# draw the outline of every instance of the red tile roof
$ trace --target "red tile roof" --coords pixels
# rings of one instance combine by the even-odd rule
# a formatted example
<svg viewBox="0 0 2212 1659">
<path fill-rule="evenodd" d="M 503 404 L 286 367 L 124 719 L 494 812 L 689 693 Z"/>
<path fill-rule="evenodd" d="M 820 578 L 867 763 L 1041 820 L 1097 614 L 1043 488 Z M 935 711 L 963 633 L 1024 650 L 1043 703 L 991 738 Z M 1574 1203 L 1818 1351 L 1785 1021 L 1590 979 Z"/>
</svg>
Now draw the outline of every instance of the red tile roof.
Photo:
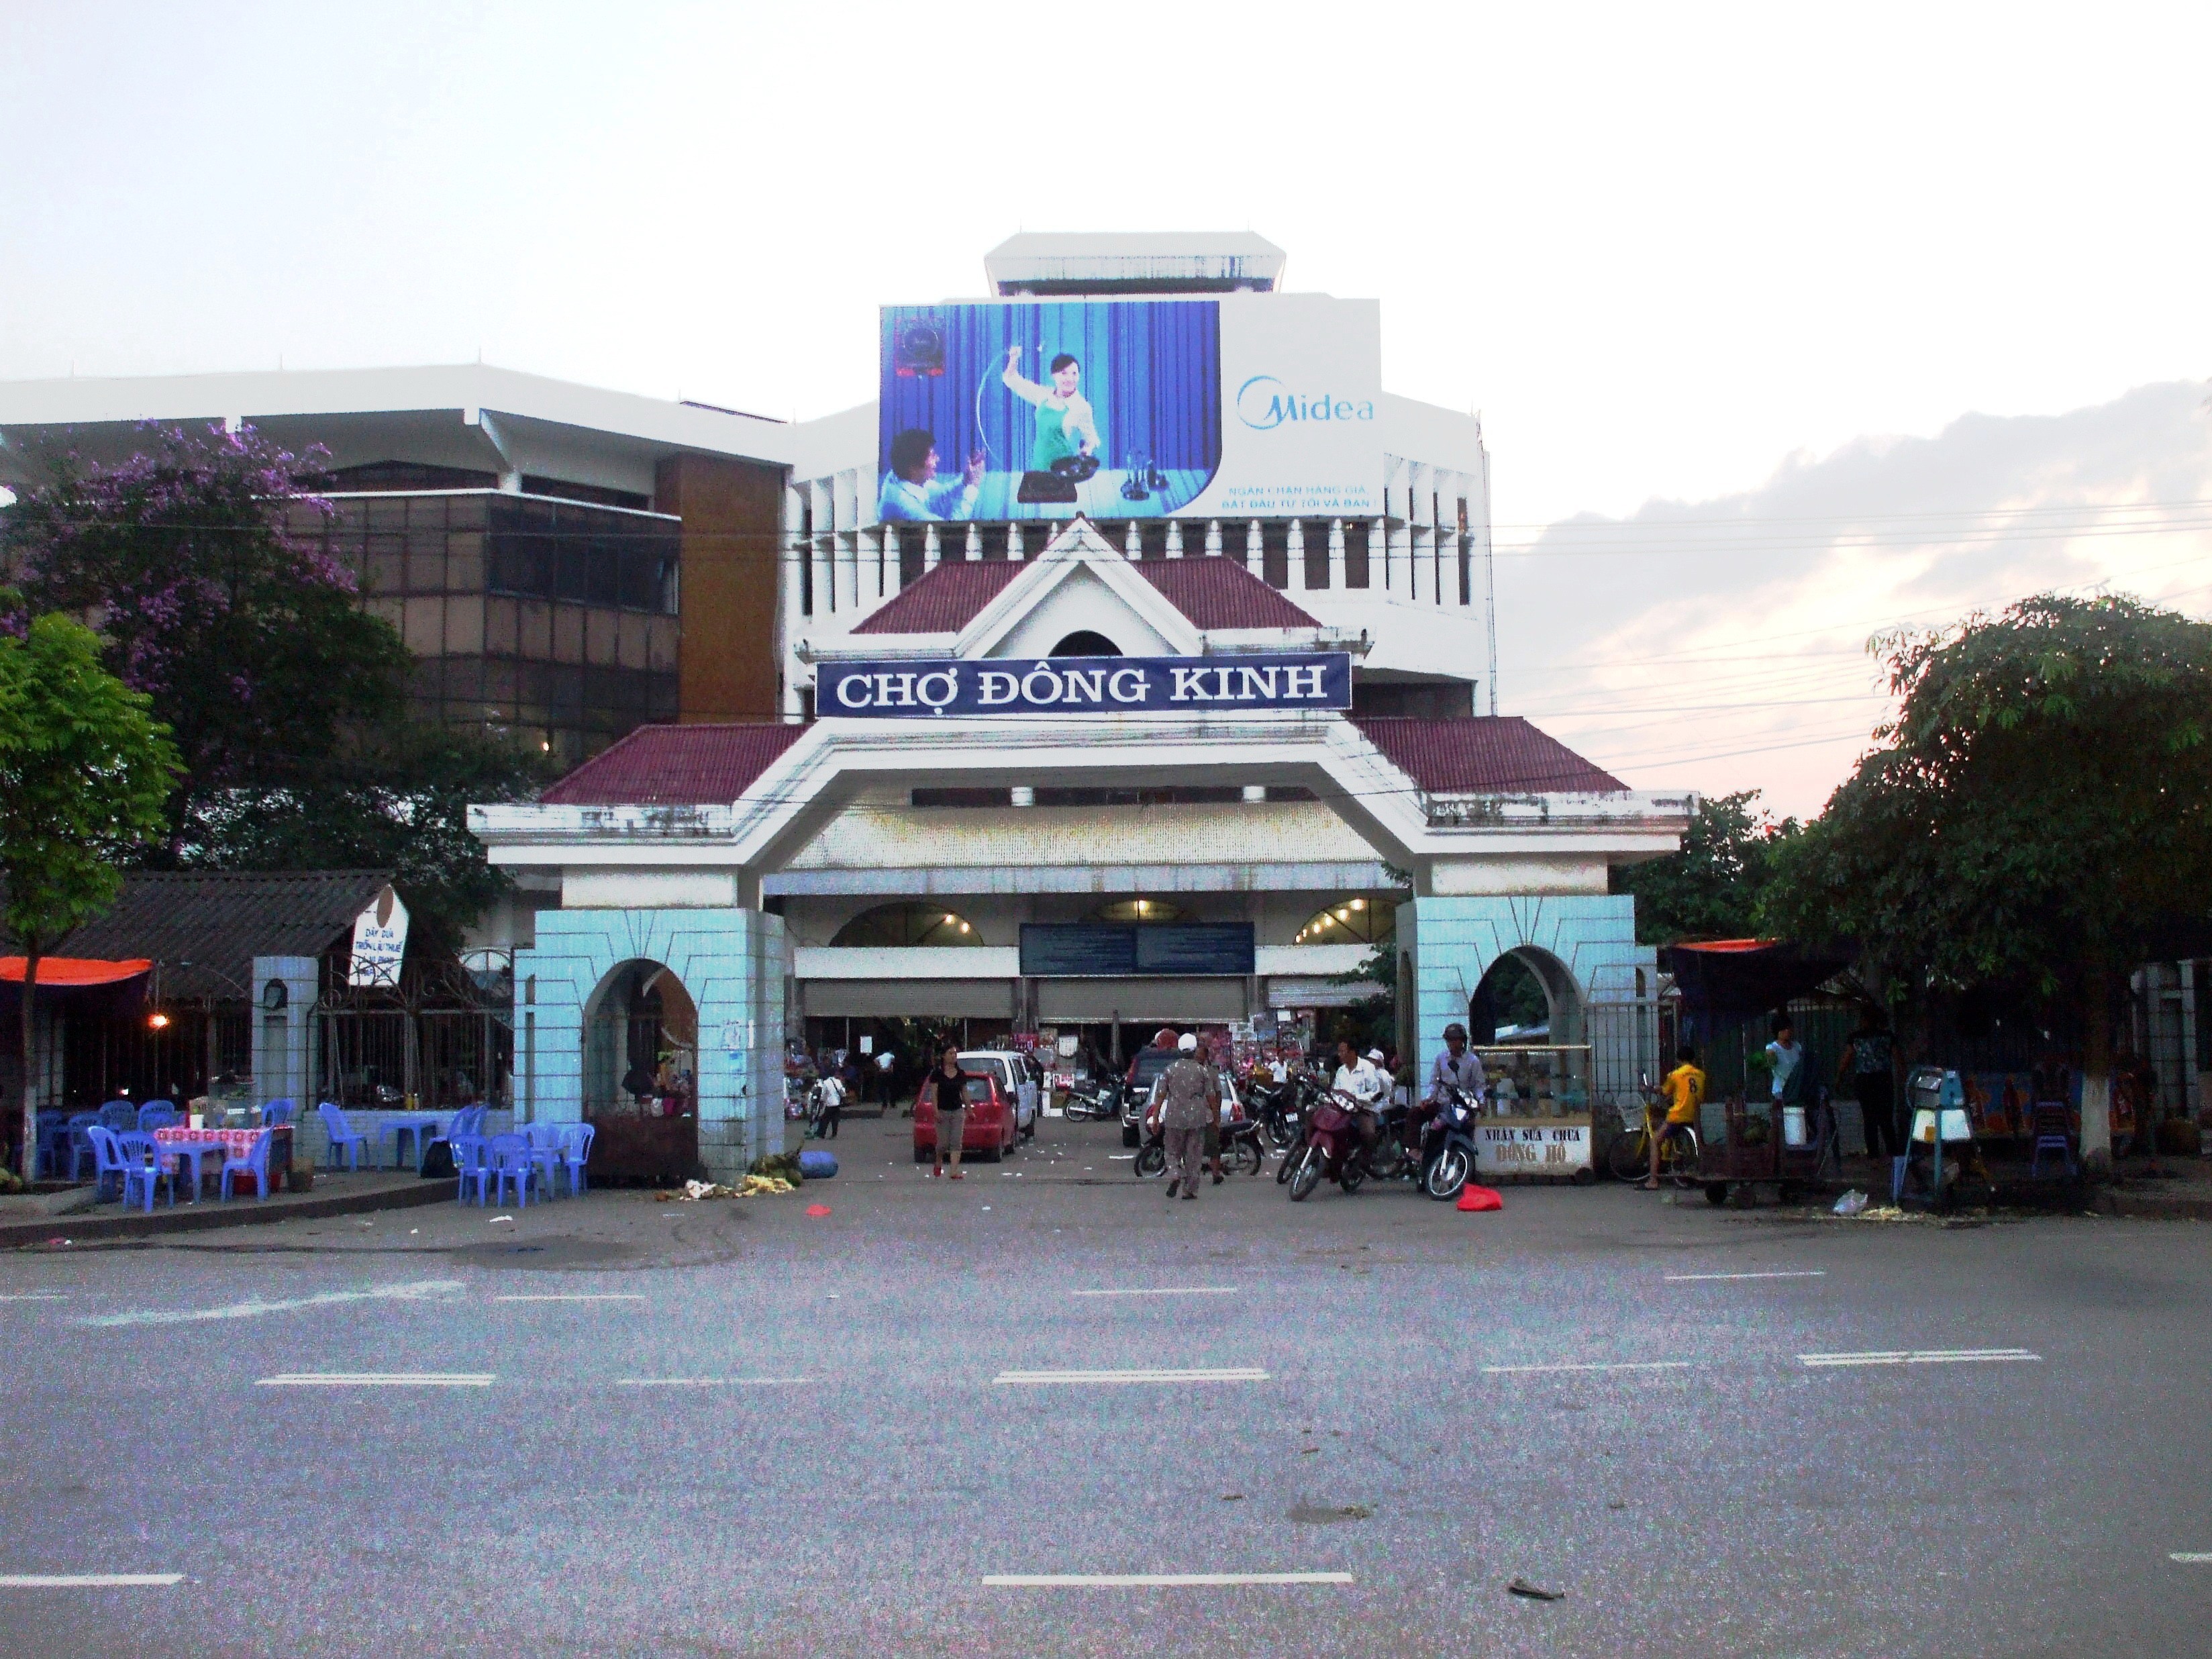
<svg viewBox="0 0 2212 1659">
<path fill-rule="evenodd" d="M 1298 629 L 1317 627 L 1316 619 L 1232 558 L 1201 556 L 1176 560 L 1148 560 L 1131 565 L 1195 626 L 1203 629 Z M 960 560 L 940 562 L 852 630 L 860 635 L 955 633 L 970 623 L 1029 565 L 1000 561 Z"/>
<path fill-rule="evenodd" d="M 1203 629 L 1308 629 L 1318 626 L 1317 620 L 1234 559 L 1219 556 L 1138 562 L 1132 566 L 1196 626 Z"/>
<path fill-rule="evenodd" d="M 1430 793 L 1610 793 L 1625 791 L 1628 786 L 1517 716 L 1423 718 L 1354 715 L 1352 722 L 1395 765 Z"/>
<path fill-rule="evenodd" d="M 926 634 L 957 632 L 975 618 L 1028 565 L 1004 561 L 969 561 L 957 559 L 941 563 L 916 580 L 852 630 L 857 634 Z"/>
<path fill-rule="evenodd" d="M 540 799 L 550 805 L 726 805 L 732 803 L 808 728 L 798 724 L 727 725 L 694 724 L 641 726 L 547 789 Z"/>
</svg>

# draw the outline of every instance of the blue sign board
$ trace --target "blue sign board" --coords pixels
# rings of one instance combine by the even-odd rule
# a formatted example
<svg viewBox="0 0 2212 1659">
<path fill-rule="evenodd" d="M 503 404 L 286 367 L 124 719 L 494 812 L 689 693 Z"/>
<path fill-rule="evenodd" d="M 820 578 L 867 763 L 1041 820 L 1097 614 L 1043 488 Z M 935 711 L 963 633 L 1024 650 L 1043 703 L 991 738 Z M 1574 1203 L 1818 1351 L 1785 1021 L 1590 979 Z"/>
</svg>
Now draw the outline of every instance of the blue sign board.
<svg viewBox="0 0 2212 1659">
<path fill-rule="evenodd" d="M 1152 975 L 1250 975 L 1255 969 L 1255 939 L 1252 924 L 1131 924 L 1085 923 L 1078 924 L 1023 924 L 1020 932 L 1020 973 L 1025 977 L 1092 977 Z"/>
<path fill-rule="evenodd" d="M 887 718 L 1276 709 L 1345 710 L 1352 707 L 1351 659 L 1347 653 L 1309 652 L 1182 658 L 1071 657 L 1039 659 L 823 661 L 817 665 L 816 714 L 818 718 Z"/>
</svg>

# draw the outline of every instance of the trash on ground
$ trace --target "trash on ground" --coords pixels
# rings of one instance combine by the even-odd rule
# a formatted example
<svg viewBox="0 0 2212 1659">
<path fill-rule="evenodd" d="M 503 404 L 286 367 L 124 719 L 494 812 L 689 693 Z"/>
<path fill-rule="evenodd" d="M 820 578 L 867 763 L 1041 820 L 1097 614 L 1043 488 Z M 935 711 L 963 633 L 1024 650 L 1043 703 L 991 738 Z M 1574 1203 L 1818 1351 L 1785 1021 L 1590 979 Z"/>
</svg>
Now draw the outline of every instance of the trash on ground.
<svg viewBox="0 0 2212 1659">
<path fill-rule="evenodd" d="M 514 1223 L 514 1218 L 511 1215 L 499 1215 L 489 1218 L 488 1224 L 495 1224 L 500 1223 Z"/>
<path fill-rule="evenodd" d="M 1525 1598 L 1549 1601 L 1564 1599 L 1565 1593 L 1549 1590 L 1535 1586 L 1522 1577 L 1516 1577 L 1510 1582 L 1507 1587 L 1509 1593 Z"/>
<path fill-rule="evenodd" d="M 1833 1205 L 1833 1213 L 1841 1216 L 1856 1216 L 1867 1210 L 1869 1205 L 1868 1194 L 1863 1191 L 1854 1188 L 1845 1192 Z"/>
<path fill-rule="evenodd" d="M 1456 1206 L 1458 1211 L 1464 1212 L 1501 1211 L 1504 1207 L 1502 1197 L 1496 1190 L 1470 1182 L 1462 1188 Z"/>
<path fill-rule="evenodd" d="M 787 1194 L 795 1189 L 794 1183 L 779 1176 L 754 1174 L 744 1176 L 735 1188 L 723 1183 L 687 1180 L 680 1190 L 673 1192 L 659 1192 L 654 1194 L 656 1202 L 685 1202 Z"/>
<path fill-rule="evenodd" d="M 805 1212 L 807 1216 L 816 1218 L 830 1216 L 832 1212 L 832 1206 L 817 1203 L 808 1206 Z"/>
</svg>

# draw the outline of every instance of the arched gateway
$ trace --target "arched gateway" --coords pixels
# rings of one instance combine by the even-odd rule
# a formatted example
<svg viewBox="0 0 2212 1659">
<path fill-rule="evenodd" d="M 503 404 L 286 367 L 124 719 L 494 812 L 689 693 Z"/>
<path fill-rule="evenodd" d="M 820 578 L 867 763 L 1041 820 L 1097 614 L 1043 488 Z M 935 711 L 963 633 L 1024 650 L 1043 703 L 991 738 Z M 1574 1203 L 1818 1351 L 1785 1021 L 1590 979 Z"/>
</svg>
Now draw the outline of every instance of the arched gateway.
<svg viewBox="0 0 2212 1659">
<path fill-rule="evenodd" d="M 1236 560 L 1213 556 L 1133 562 L 1078 519 L 1032 562 L 939 565 L 814 659 L 813 724 L 641 728 L 528 805 L 471 808 L 471 825 L 499 866 L 558 876 L 560 908 L 539 912 L 535 946 L 516 956 L 518 1062 L 538 1117 L 577 1116 L 597 1088 L 586 1024 L 628 963 L 667 968 L 696 1002 L 699 1156 L 718 1176 L 781 1142 L 781 1043 L 809 1021 L 956 1020 L 977 1035 L 1145 1019 L 1237 1023 L 1346 998 L 1339 978 L 1382 947 L 1395 953 L 1404 1039 L 1425 1067 L 1498 956 L 1519 951 L 1577 1007 L 1651 964 L 1634 939 L 1632 899 L 1608 893 L 1608 870 L 1674 849 L 1691 799 L 1637 793 L 1517 719 L 1380 717 L 1360 709 L 1364 641 L 1325 628 Z M 889 905 L 939 905 L 982 943 L 850 943 L 897 936 L 852 923 Z M 1315 935 L 1317 914 L 1356 901 L 1394 912 L 1395 923 L 1340 942 Z M 1080 629 L 1122 643 L 1121 658 L 1044 656 Z"/>
</svg>

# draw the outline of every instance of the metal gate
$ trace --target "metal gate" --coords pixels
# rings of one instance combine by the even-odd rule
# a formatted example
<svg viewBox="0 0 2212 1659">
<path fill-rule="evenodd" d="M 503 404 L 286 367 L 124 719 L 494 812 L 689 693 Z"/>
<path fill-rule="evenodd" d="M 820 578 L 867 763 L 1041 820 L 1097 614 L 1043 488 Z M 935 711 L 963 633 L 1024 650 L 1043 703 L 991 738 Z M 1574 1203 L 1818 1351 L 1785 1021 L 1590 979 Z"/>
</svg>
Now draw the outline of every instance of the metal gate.
<svg viewBox="0 0 2212 1659">
<path fill-rule="evenodd" d="M 328 969 L 315 1013 L 322 1098 L 349 1109 L 447 1110 L 481 1102 L 504 1108 L 513 1104 L 512 958 L 504 951 L 471 952 L 470 961 L 410 963 L 395 986 L 351 987 Z"/>
</svg>

